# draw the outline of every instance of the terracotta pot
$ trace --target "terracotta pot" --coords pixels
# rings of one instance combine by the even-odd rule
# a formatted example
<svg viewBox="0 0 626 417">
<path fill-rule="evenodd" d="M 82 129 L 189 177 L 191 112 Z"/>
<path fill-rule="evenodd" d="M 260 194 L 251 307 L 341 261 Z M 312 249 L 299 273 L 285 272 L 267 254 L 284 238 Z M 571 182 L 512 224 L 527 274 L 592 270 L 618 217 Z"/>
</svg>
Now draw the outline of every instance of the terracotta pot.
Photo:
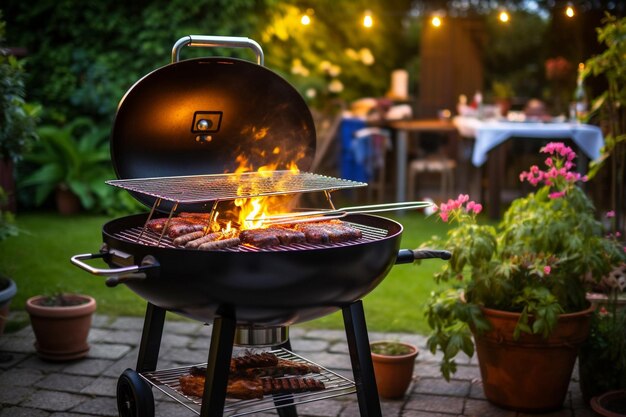
<svg viewBox="0 0 626 417">
<path fill-rule="evenodd" d="M 0 336 L 3 334 L 6 323 L 8 320 L 9 308 L 11 299 L 16 295 L 17 289 L 15 282 L 11 279 L 0 276 Z"/>
<path fill-rule="evenodd" d="M 57 208 L 58 212 L 62 215 L 71 215 L 79 213 L 81 209 L 81 205 L 80 200 L 73 192 L 66 187 L 58 187 L 55 194 Z"/>
<path fill-rule="evenodd" d="M 546 340 L 540 335 L 522 334 L 517 341 L 513 339 L 513 332 L 520 314 L 484 308 L 483 313 L 492 325 L 492 330 L 481 335 L 474 333 L 476 347 L 485 395 L 490 402 L 503 408 L 526 412 L 544 412 L 560 409 L 565 399 L 579 348 L 589 335 L 593 305 L 582 312 L 561 315 L 553 333 Z"/>
<path fill-rule="evenodd" d="M 626 390 L 614 390 L 606 393 L 600 396 L 592 398 L 591 403 L 592 409 L 601 416 L 610 417 L 622 417 L 626 416 Z"/>
<path fill-rule="evenodd" d="M 371 346 L 381 343 L 398 343 L 403 345 L 410 349 L 410 353 L 401 355 L 383 355 L 371 352 L 377 388 L 380 397 L 390 399 L 400 398 L 404 396 L 407 389 L 412 379 L 415 361 L 419 352 L 417 347 L 403 342 L 397 342 L 381 341 L 379 342 L 373 342 Z"/>
<path fill-rule="evenodd" d="M 39 356 L 44 359 L 58 361 L 78 359 L 86 356 L 90 348 L 87 339 L 91 325 L 92 316 L 96 308 L 96 300 L 90 296 L 77 294 L 66 294 L 71 299 L 86 301 L 82 304 L 70 306 L 45 306 L 40 304 L 45 297 L 37 296 L 29 298 L 26 303 L 26 309 L 30 316 L 31 324 L 36 337 L 35 347 Z"/>
</svg>

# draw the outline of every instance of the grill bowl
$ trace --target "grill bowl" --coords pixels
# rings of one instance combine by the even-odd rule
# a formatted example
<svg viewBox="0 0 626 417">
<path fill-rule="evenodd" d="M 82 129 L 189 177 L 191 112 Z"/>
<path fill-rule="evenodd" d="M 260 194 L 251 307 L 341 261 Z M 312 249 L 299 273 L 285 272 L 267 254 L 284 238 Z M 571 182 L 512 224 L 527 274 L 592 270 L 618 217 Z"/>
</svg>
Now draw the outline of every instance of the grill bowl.
<svg viewBox="0 0 626 417">
<path fill-rule="evenodd" d="M 239 324 L 266 326 L 290 325 L 327 315 L 361 298 L 374 289 L 384 278 L 394 264 L 399 249 L 402 226 L 397 222 L 381 217 L 362 214 L 349 215 L 344 220 L 359 226 L 383 229 L 387 231 L 386 237 L 340 245 L 320 245 L 307 249 L 250 252 L 206 251 L 161 247 L 130 241 L 119 237 L 126 230 L 142 226 L 147 218 L 146 213 L 114 219 L 103 226 L 103 240 L 108 247 L 133 255 L 135 264 L 140 264 L 144 256 L 153 256 L 160 264 L 158 274 L 150 274 L 144 280 L 130 280 L 125 283 L 129 288 L 150 303 L 198 321 L 211 322 L 216 315 L 233 314 Z"/>
</svg>

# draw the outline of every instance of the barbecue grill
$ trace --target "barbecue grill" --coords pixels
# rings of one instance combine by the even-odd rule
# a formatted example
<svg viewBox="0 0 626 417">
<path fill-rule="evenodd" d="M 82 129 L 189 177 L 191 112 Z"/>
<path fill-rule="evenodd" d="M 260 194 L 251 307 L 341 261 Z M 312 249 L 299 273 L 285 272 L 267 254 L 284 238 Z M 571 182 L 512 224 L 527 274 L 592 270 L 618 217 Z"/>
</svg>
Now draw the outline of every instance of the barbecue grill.
<svg viewBox="0 0 626 417">
<path fill-rule="evenodd" d="M 171 63 L 143 77 L 126 93 L 118 108 L 111 138 L 112 159 L 118 178 L 107 183 L 127 190 L 151 210 L 147 213 L 118 218 L 103 225 L 103 245 L 99 253 L 72 256 L 72 263 L 93 274 L 104 276 L 109 287 L 123 283 L 148 302 L 136 369 L 127 369 L 119 378 L 117 390 L 118 409 L 121 416 L 154 416 L 153 386 L 202 416 L 237 416 L 275 408 L 281 417 L 297 416 L 295 404 L 356 392 L 361 416 L 381 416 L 361 299 L 382 281 L 394 264 L 434 257 L 448 259 L 449 252 L 399 249 L 402 225 L 394 221 L 365 213 L 341 213 L 342 220 L 361 232 L 361 239 L 330 243 L 300 243 L 263 248 L 242 245 L 206 251 L 176 247 L 165 232 L 158 234 L 145 227 L 150 220 L 163 217 L 167 223 L 181 210 L 206 212 L 209 224 L 214 221 L 221 206 L 235 200 L 279 195 L 288 202 L 303 192 L 324 192 L 333 212 L 332 191 L 363 186 L 367 184 L 308 173 L 315 149 L 315 131 L 310 112 L 298 92 L 281 77 L 262 66 L 263 54 L 259 44 L 246 38 L 186 36 L 174 44 Z M 325 382 L 325 391 L 276 395 L 260 400 L 233 400 L 225 398 L 233 346 L 270 347 L 280 356 L 305 363 L 309 362 L 291 351 L 287 326 L 326 315 L 342 310 L 354 377 L 354 382 L 323 368 L 317 378 Z M 203 398 L 190 398 L 181 392 L 176 378 L 189 368 L 156 370 L 166 310 L 213 325 Z M 185 46 L 251 48 L 257 56 L 257 63 L 224 57 L 179 60 L 180 49 Z M 239 173 L 236 160 L 255 167 L 267 165 L 274 169 Z M 110 268 L 95 268 L 84 261 L 101 257 Z M 285 159 L 297 160 L 299 171 L 286 166 Z"/>
</svg>

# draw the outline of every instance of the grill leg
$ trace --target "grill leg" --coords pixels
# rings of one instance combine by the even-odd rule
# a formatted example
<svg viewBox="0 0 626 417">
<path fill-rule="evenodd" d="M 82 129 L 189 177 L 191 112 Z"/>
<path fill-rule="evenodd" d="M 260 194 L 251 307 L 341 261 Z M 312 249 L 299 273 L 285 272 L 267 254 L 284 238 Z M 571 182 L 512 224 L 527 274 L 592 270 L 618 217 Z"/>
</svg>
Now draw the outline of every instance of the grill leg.
<svg viewBox="0 0 626 417">
<path fill-rule="evenodd" d="M 165 318 L 166 310 L 147 302 L 147 306 L 137 362 L 136 371 L 141 372 L 152 371 L 156 370 L 162 335 Z"/>
<path fill-rule="evenodd" d="M 224 408 L 230 363 L 233 348 L 236 326 L 236 319 L 228 317 L 218 317 L 213 321 L 213 326 L 210 349 L 208 358 L 206 379 L 202 404 L 200 414 L 201 417 L 222 417 Z"/>
<path fill-rule="evenodd" d="M 274 399 L 274 403 L 276 407 L 281 407 L 276 409 L 277 413 L 278 413 L 279 417 L 298 417 L 297 409 L 295 405 L 285 406 L 283 405 L 293 403 L 293 400 L 290 395 L 290 398 L 284 399 L 280 401 Z M 273 348 L 282 348 L 286 349 L 290 351 L 292 350 L 290 341 L 288 340 L 282 344 Z"/>
<path fill-rule="evenodd" d="M 342 309 L 351 362 L 357 393 L 357 398 L 361 417 L 382 417 L 379 398 L 374 373 L 365 318 L 362 301 L 358 300 Z"/>
</svg>

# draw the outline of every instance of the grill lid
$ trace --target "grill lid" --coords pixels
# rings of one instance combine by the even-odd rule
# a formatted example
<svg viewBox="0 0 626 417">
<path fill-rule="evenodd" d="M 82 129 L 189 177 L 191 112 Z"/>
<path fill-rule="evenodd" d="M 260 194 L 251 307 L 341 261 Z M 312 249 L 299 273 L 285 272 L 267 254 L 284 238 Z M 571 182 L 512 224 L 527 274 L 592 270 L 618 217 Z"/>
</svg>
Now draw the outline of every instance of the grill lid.
<svg viewBox="0 0 626 417">
<path fill-rule="evenodd" d="M 309 109 L 297 90 L 277 74 L 262 66 L 246 61 L 229 58 L 197 58 L 169 64 L 148 74 L 131 87 L 119 104 L 111 137 L 111 157 L 118 178 L 123 179 L 220 174 L 234 171 L 242 164 L 253 172 L 263 165 L 272 170 L 282 170 L 291 168 L 290 162 L 295 162 L 301 171 L 309 170 L 315 153 L 316 141 L 315 127 Z M 156 199 L 151 195 L 132 193 L 136 199 L 151 207 Z"/>
</svg>

